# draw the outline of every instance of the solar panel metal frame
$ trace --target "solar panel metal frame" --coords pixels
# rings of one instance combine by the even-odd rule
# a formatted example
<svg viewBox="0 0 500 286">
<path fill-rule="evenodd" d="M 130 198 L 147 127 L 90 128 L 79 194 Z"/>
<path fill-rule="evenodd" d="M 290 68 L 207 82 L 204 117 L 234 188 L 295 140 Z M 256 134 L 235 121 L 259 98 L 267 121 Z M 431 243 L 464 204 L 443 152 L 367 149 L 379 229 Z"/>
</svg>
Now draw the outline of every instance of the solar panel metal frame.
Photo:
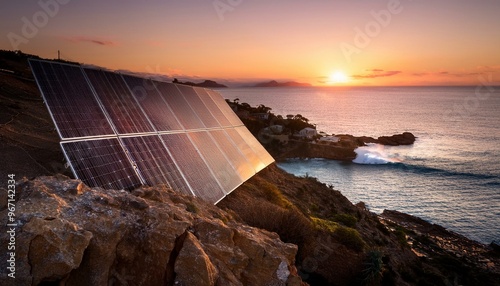
<svg viewBox="0 0 500 286">
<path fill-rule="evenodd" d="M 250 133 L 222 97 L 215 91 L 198 87 L 184 86 L 151 79 L 141 78 L 151 83 L 150 95 L 160 98 L 181 129 L 165 130 L 155 125 L 151 115 L 141 104 L 127 78 L 142 79 L 137 77 L 70 64 L 36 59 L 30 59 L 29 63 L 42 96 L 61 139 L 60 145 L 70 168 L 77 179 L 81 179 L 93 187 L 98 187 L 88 183 L 88 174 L 97 170 L 80 170 L 79 164 L 85 164 L 85 160 L 95 158 L 95 163 L 103 163 L 100 155 L 77 156 L 78 152 L 85 152 L 77 148 L 83 144 L 95 145 L 102 149 L 109 149 L 111 153 L 101 155 L 121 158 L 112 167 L 125 174 L 123 179 L 103 183 L 105 185 L 128 189 L 152 182 L 150 176 L 162 176 L 167 185 L 174 187 L 181 193 L 197 196 L 216 204 L 240 185 L 274 160 Z M 68 81 L 68 76 L 55 73 L 57 66 L 78 70 L 83 75 L 78 85 L 86 90 L 87 99 L 92 101 L 96 114 L 100 114 L 106 125 L 103 130 L 108 129 L 104 134 L 70 137 L 59 129 L 61 123 L 55 115 L 53 108 L 45 93 L 48 89 L 53 90 L 54 80 L 63 77 Z M 102 75 L 109 83 L 109 77 L 113 78 L 113 83 L 109 85 L 117 97 L 116 88 L 121 87 L 123 105 L 132 105 L 131 110 L 143 117 L 141 122 L 147 122 L 149 127 L 145 132 L 123 133 L 109 112 L 109 104 L 103 101 L 102 89 L 94 87 L 95 81 L 88 77 L 89 73 Z M 207 181 L 211 181 L 213 190 L 197 189 L 198 182 L 194 179 L 196 166 L 202 168 Z M 194 121 L 188 124 L 189 119 L 168 101 L 176 96 L 180 97 L 181 106 L 190 110 Z M 194 158 L 198 165 L 178 161 L 183 157 L 196 154 L 183 154 L 186 148 L 197 154 Z M 169 146 L 167 139 L 175 137 L 184 138 L 181 146 Z M 78 94 L 67 94 L 63 87 L 69 87 L 68 83 L 57 86 L 69 98 L 63 99 L 72 102 L 70 97 Z M 53 71 L 54 78 L 42 78 L 46 73 L 44 67 L 50 67 Z M 134 145 L 148 140 L 156 145 L 143 147 Z M 171 158 L 170 165 L 160 166 L 162 158 Z M 152 155 L 154 150 L 160 153 L 150 158 L 151 162 L 144 160 L 148 152 Z M 174 182 L 168 171 L 175 169 L 178 173 Z M 43 70 L 43 74 L 39 74 L 32 68 L 36 65 Z M 200 145 L 210 138 L 210 147 Z M 97 174 L 90 181 L 99 180 L 102 174 Z M 208 126 L 202 118 L 209 118 L 211 122 Z M 195 99 L 191 102 L 186 96 L 186 92 Z M 215 157 L 210 148 L 217 148 Z M 224 182 L 226 178 L 233 179 L 232 183 Z M 68 106 L 69 110 L 81 106 Z M 253 158 L 247 158 L 244 154 L 249 154 Z M 75 93 L 75 87 L 70 89 Z M 69 113 L 69 119 L 74 115 Z"/>
</svg>

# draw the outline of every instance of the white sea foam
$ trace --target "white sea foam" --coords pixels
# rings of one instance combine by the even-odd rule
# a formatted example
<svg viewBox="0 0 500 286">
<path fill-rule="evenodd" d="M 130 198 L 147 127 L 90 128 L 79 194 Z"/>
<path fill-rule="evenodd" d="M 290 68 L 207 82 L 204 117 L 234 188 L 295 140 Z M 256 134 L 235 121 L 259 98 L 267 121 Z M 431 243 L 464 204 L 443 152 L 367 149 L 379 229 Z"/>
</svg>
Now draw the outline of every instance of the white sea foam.
<svg viewBox="0 0 500 286">
<path fill-rule="evenodd" d="M 359 147 L 354 150 L 357 155 L 355 159 L 351 162 L 359 164 L 384 164 L 400 162 L 400 160 L 389 153 L 387 149 L 383 145 L 377 144 L 370 144 L 367 146 Z"/>
</svg>

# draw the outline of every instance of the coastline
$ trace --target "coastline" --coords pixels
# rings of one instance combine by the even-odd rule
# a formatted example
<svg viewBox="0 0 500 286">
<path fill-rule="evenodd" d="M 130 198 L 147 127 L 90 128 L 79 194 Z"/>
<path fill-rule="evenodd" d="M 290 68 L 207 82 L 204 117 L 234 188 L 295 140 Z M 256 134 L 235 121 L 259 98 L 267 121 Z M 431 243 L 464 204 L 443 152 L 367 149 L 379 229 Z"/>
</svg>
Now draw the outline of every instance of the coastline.
<svg viewBox="0 0 500 286">
<path fill-rule="evenodd" d="M 315 141 L 313 142 L 301 140 L 289 140 L 288 143 L 280 148 L 268 148 L 268 150 L 273 157 L 278 161 L 287 159 L 298 158 L 304 159 L 307 158 L 319 158 L 343 161 L 351 161 L 356 159 L 355 149 L 372 143 L 391 146 L 411 145 L 416 141 L 416 137 L 411 132 L 405 132 L 400 134 L 396 134 L 391 136 L 383 136 L 376 138 L 365 136 L 361 136 L 357 137 L 352 135 L 336 135 L 339 139 L 339 141 L 334 143 L 322 143 Z"/>
<path fill-rule="evenodd" d="M 131 193 L 81 186 L 80 182 L 58 175 L 70 173 L 63 165 L 63 157 L 52 122 L 33 82 L 1 74 L 2 85 L 0 97 L 5 116 L 1 130 L 2 146 L 9 154 L 4 164 L 17 173 L 19 192 L 17 199 L 20 220 L 28 225 L 47 226 L 43 230 L 48 237 L 54 233 L 61 234 L 59 227 L 75 229 L 74 237 L 83 237 L 96 250 L 104 247 L 91 239 L 90 231 L 95 238 L 115 229 L 98 229 L 101 223 L 93 223 L 90 217 L 98 217 L 96 213 L 106 213 L 111 210 L 129 223 L 119 226 L 122 237 L 149 236 L 158 238 L 158 249 L 177 247 L 182 251 L 182 241 L 197 251 L 191 258 L 203 258 L 204 265 L 211 265 L 231 281 L 250 281 L 251 276 L 266 272 L 257 268 L 247 272 L 247 278 L 219 266 L 231 260 L 222 252 L 206 257 L 203 253 L 214 251 L 208 235 L 212 230 L 219 230 L 224 234 L 245 230 L 238 243 L 257 245 L 291 243 L 299 246 L 295 257 L 288 252 L 286 261 L 287 271 L 293 272 L 288 276 L 297 285 L 301 284 L 299 276 L 305 280 L 323 279 L 331 284 L 343 284 L 358 279 L 372 256 L 384 266 L 376 273 L 375 279 L 401 285 L 416 285 L 419 281 L 429 283 L 436 281 L 453 283 L 454 278 L 464 282 L 474 278 L 494 286 L 500 277 L 498 249 L 494 246 L 480 245 L 471 240 L 451 238 L 445 245 L 440 243 L 446 235 L 437 236 L 430 232 L 426 233 L 405 222 L 414 220 L 405 215 L 399 220 L 370 213 L 362 204 L 354 205 L 339 192 L 312 178 L 299 178 L 278 170 L 274 164 L 257 175 L 232 193 L 217 206 L 208 206 L 197 199 L 188 197 L 177 198 L 173 191 L 158 187 L 146 187 Z M 40 251 L 49 240 L 35 242 L 40 248 L 31 248 L 33 236 L 27 237 L 29 227 L 18 242 L 27 263 L 22 273 L 30 273 L 29 267 L 37 267 L 38 279 L 49 281 L 61 281 L 71 276 L 71 271 L 92 273 L 107 281 L 118 281 L 123 270 L 132 281 L 140 281 L 141 273 L 133 273 L 130 258 L 146 259 L 157 251 L 150 247 L 147 253 L 139 245 L 130 252 L 120 250 L 120 257 L 115 257 L 108 253 L 93 261 L 84 255 L 87 245 L 80 248 L 76 260 L 70 262 L 56 276 L 44 277 L 47 273 L 38 269 L 54 269 L 56 262 L 46 264 L 41 260 L 31 261 L 27 253 L 46 254 Z M 349 135 L 336 135 L 347 139 L 337 142 L 343 145 L 309 143 L 298 140 L 297 145 L 289 154 L 328 156 L 348 160 L 359 144 L 371 143 Z M 148 229 L 148 222 L 157 218 L 144 218 L 145 210 L 153 210 L 158 207 L 173 210 L 168 222 L 187 227 L 177 229 L 180 238 L 184 230 L 191 232 L 187 226 L 195 219 L 204 223 L 195 227 L 195 238 L 183 239 L 173 236 L 167 241 L 161 241 L 161 231 Z M 245 258 L 241 254 L 240 269 L 259 262 L 257 257 Z M 89 215 L 67 222 L 73 211 L 81 211 Z M 95 266 L 102 262 L 113 267 L 109 275 Z M 51 250 L 54 258 L 60 252 L 74 249 L 70 247 L 63 249 L 54 246 Z M 266 240 L 244 240 L 256 233 Z M 198 269 L 186 259 L 183 269 Z M 305 229 L 299 229 L 293 219 L 303 222 Z M 226 231 L 235 222 L 240 223 L 233 232 Z M 2 204 L 0 210 L 5 220 L 7 208 Z M 423 256 L 416 254 L 424 252 L 415 247 L 431 250 Z M 272 261 L 274 267 L 280 268 L 281 262 Z M 84 200 L 85 204 L 77 205 L 73 200 Z M 144 269 L 144 275 L 151 275 L 151 269 Z M 105 225 L 117 227 L 110 219 Z M 282 220 L 278 225 L 272 223 L 281 216 Z M 69 241 L 61 236 L 62 246 Z M 165 275 L 160 271 L 153 271 L 155 275 Z M 226 245 L 234 247 L 229 238 Z M 169 256 L 163 254 L 162 259 L 168 260 Z M 228 213 L 220 213 L 218 209 L 224 209 Z M 43 218 L 36 217 L 43 210 Z M 275 273 L 267 273 L 270 280 Z M 124 239 L 124 246 L 131 242 Z M 175 269 L 174 265 L 169 264 L 169 269 Z M 114 237 L 114 241 L 121 241 L 119 237 Z M 261 230 L 252 230 L 249 225 Z M 85 195 L 91 199 L 85 202 Z M 234 253 L 242 254 L 235 248 Z M 64 202 L 57 198 L 65 197 Z M 85 268 L 92 264 L 94 268 Z"/>
</svg>

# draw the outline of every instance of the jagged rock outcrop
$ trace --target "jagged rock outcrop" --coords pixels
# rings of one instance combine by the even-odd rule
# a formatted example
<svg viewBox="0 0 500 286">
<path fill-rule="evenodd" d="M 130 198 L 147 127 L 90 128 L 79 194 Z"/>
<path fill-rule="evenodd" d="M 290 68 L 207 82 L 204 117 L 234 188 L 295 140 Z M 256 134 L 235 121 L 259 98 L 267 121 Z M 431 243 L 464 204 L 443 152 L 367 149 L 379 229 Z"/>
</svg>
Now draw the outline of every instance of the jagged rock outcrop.
<svg viewBox="0 0 500 286">
<path fill-rule="evenodd" d="M 63 282 L 67 285 L 278 285 L 301 285 L 294 264 L 297 246 L 280 241 L 278 235 L 235 222 L 227 212 L 193 197 L 182 196 L 165 186 L 140 188 L 130 192 L 87 187 L 78 181 L 62 176 L 24 180 L 18 183 L 16 198 L 16 279 L 9 278 L 4 270 L 0 277 L 0 285 L 37 285 L 42 282 Z M 6 200 L 2 200 L 0 207 L 1 224 L 6 225 L 7 216 Z M 3 251 L 0 258 L 0 268 L 6 269 L 7 253 Z M 0 235 L 2 243 L 8 241 L 8 234 L 4 231 Z"/>
</svg>

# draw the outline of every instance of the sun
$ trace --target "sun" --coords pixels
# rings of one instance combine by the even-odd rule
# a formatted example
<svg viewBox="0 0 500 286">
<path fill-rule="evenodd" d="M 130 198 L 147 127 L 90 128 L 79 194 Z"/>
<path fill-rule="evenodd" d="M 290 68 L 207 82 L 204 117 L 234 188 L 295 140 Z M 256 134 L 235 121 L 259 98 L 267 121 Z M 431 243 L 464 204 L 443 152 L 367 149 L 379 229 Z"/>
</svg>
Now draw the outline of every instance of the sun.
<svg viewBox="0 0 500 286">
<path fill-rule="evenodd" d="M 330 74 L 329 79 L 329 83 L 333 84 L 337 84 L 346 83 L 349 81 L 349 78 L 344 72 L 340 71 L 335 71 L 334 73 Z"/>
</svg>

